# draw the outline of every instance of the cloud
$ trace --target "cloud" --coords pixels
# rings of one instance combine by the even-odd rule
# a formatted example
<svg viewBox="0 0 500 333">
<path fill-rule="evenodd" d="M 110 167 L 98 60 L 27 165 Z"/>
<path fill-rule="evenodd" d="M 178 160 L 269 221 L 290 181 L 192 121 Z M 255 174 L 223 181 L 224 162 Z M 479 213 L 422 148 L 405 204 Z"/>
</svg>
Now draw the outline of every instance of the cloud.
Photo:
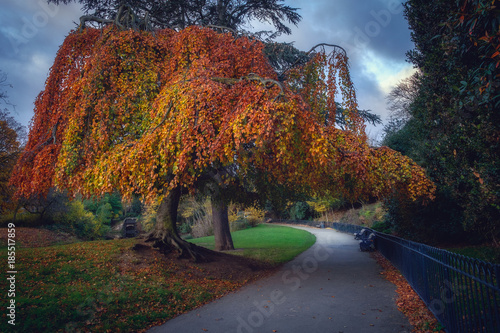
<svg viewBox="0 0 500 333">
<path fill-rule="evenodd" d="M 45 81 L 58 49 L 65 37 L 76 26 L 74 22 L 82 15 L 78 4 L 57 6 L 50 4 L 45 0 L 25 1 L 8 0 L 2 2 L 0 13 L 0 19 L 2 23 L 0 30 L 0 69 L 8 75 L 7 81 L 14 87 L 7 91 L 10 100 L 15 106 L 13 116 L 24 125 L 28 124 L 33 115 L 33 104 L 36 97 L 43 88 Z"/>
</svg>

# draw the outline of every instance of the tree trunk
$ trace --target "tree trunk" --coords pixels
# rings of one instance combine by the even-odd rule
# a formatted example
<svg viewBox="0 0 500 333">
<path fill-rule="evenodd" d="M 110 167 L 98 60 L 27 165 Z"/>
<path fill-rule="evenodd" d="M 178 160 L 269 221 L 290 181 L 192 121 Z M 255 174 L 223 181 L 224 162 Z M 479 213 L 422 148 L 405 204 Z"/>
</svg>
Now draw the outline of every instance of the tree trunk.
<svg viewBox="0 0 500 333">
<path fill-rule="evenodd" d="M 191 258 L 198 262 L 202 258 L 201 254 L 197 250 L 197 246 L 183 240 L 178 234 L 176 225 L 177 219 L 177 214 L 181 192 L 180 187 L 176 187 L 165 194 L 158 208 L 155 227 L 148 237 L 147 241 L 154 241 L 153 247 L 158 248 L 163 253 L 168 253 L 173 249 L 179 251 L 181 257 Z"/>
<path fill-rule="evenodd" d="M 230 250 L 234 250 L 234 247 L 230 231 L 228 216 L 228 206 L 220 196 L 216 195 L 212 195 L 211 201 L 212 209 L 212 215 L 214 232 L 215 244 L 215 251 Z"/>
</svg>

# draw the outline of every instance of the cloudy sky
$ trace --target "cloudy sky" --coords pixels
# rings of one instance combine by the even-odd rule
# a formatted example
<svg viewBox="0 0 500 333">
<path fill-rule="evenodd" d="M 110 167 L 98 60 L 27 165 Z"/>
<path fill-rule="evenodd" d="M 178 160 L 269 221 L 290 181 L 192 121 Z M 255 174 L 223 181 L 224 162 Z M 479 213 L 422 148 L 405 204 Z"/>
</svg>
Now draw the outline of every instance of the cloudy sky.
<svg viewBox="0 0 500 333">
<path fill-rule="evenodd" d="M 302 19 L 298 26 L 293 28 L 292 35 L 282 36 L 281 40 L 289 42 L 294 41 L 297 48 L 307 51 L 313 46 L 323 42 L 340 45 L 346 49 L 350 58 L 352 78 L 357 89 L 358 101 L 361 109 L 368 109 L 382 116 L 383 120 L 387 120 L 386 96 L 395 84 L 412 73 L 412 65 L 406 62 L 405 53 L 413 47 L 400 0 L 285 0 L 286 4 L 299 9 Z M 79 5 L 48 5 L 45 0 L 2 0 L 0 7 L 0 69 L 8 75 L 8 82 L 14 87 L 5 89 L 14 108 L 10 108 L 13 116 L 26 127 L 33 115 L 33 102 L 43 87 L 57 51 L 70 30 L 74 28 L 82 13 Z M 380 137 L 382 126 L 370 127 L 366 129 L 371 138 Z M 254 28 L 260 30 L 260 25 L 255 23 Z"/>
</svg>

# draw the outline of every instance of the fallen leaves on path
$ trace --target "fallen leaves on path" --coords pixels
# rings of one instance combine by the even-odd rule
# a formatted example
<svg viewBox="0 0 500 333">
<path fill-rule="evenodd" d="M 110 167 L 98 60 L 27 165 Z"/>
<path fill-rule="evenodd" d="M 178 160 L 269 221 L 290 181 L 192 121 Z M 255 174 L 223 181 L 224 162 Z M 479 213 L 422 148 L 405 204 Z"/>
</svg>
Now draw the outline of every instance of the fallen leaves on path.
<svg viewBox="0 0 500 333">
<path fill-rule="evenodd" d="M 444 333 L 444 331 L 440 329 L 441 325 L 417 294 L 398 270 L 381 254 L 377 252 L 371 252 L 372 255 L 383 269 L 382 275 L 388 280 L 397 286 L 396 292 L 397 292 L 399 296 L 396 301 L 399 312 L 400 310 L 407 317 L 411 325 L 414 327 L 412 332 L 419 333 L 437 332 Z"/>
</svg>

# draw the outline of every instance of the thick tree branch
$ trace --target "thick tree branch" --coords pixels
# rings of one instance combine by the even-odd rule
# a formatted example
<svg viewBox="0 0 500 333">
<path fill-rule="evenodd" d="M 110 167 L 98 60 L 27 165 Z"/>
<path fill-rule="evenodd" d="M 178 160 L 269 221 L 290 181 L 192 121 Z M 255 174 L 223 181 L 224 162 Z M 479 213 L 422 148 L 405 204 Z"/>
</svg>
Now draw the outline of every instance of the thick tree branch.
<svg viewBox="0 0 500 333">
<path fill-rule="evenodd" d="M 268 89 L 275 85 L 280 88 L 280 92 L 276 99 L 284 96 L 284 88 L 282 83 L 276 80 L 262 77 L 254 73 L 251 73 L 246 76 L 240 77 L 239 79 L 233 78 L 229 78 L 215 77 L 211 78 L 213 81 L 223 83 L 229 85 L 233 85 L 240 82 L 245 80 L 250 81 L 257 81 L 264 85 L 265 88 Z"/>
<path fill-rule="evenodd" d="M 331 51 L 334 52 L 338 49 L 340 49 L 344 55 L 345 56 L 347 56 L 347 51 L 342 47 L 338 45 L 334 44 L 323 43 L 319 43 L 311 48 L 311 49 L 300 57 L 291 65 L 280 74 L 280 80 L 284 80 L 286 76 L 286 73 L 292 69 L 300 63 L 305 59 L 318 48 L 320 47 L 324 48 L 327 47 L 331 47 L 335 50 Z"/>
<path fill-rule="evenodd" d="M 139 16 L 135 14 L 131 6 L 127 5 L 121 5 L 114 19 L 107 19 L 92 15 L 85 15 L 80 18 L 80 33 L 84 28 L 86 22 L 95 22 L 103 24 L 113 24 L 117 26 L 120 30 L 132 29 L 136 31 L 141 30 L 146 30 L 151 31 L 153 30 L 149 21 L 149 13 L 146 14 L 144 18 L 140 18 Z"/>
<path fill-rule="evenodd" d="M 238 32 L 234 29 L 225 26 L 215 25 L 207 25 L 207 27 L 223 32 L 226 30 L 232 33 L 234 37 L 238 35 Z"/>
</svg>

